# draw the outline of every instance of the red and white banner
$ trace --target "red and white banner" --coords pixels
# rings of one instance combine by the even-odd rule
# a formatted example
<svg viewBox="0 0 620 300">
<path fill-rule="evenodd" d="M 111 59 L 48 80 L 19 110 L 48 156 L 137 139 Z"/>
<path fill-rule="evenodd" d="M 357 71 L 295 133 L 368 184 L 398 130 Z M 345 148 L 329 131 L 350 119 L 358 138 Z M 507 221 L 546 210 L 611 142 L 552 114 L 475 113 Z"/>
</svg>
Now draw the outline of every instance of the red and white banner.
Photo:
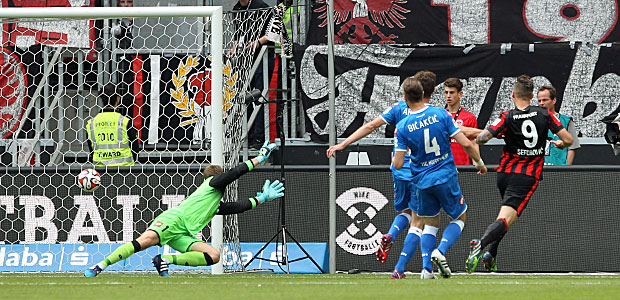
<svg viewBox="0 0 620 300">
<path fill-rule="evenodd" d="M 15 46 L 23 48 L 38 44 L 82 48 L 94 48 L 95 32 L 94 20 L 87 20 L 64 20 L 40 22 L 29 20 L 30 21 L 19 20 L 13 23 L 3 23 L 1 27 L 1 44 L 4 46 Z M 70 0 L 9 0 L 5 1 L 0 1 L 3 7 L 80 7 L 85 6 L 94 7 L 94 1 L 86 0 L 68 1 Z"/>
<path fill-rule="evenodd" d="M 620 30 L 616 28 L 619 8 L 617 0 L 513 0 L 507 1 L 471 0 L 334 0 L 335 12 L 335 39 L 337 43 L 346 43 L 416 44 L 420 43 L 449 44 L 524 43 L 547 41 L 583 41 L 597 43 L 620 41 Z M 326 44 L 327 0 L 318 0 L 313 9 L 307 39 L 308 44 Z"/>
</svg>

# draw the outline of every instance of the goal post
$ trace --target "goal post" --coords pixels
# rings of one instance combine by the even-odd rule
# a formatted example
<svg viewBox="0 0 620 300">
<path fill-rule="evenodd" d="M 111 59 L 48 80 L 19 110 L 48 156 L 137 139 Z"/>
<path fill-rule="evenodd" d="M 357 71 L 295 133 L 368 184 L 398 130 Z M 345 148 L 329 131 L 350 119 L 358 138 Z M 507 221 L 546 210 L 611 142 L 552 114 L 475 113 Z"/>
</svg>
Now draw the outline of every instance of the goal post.
<svg viewBox="0 0 620 300">
<path fill-rule="evenodd" d="M 216 66 L 222 66 L 217 69 L 221 71 L 212 73 L 212 86 L 216 86 L 221 88 L 211 90 L 212 96 L 212 144 L 211 142 L 212 163 L 216 165 L 224 166 L 223 147 L 223 99 L 222 95 L 223 81 L 223 76 L 222 72 L 223 68 L 222 58 L 224 54 L 222 49 L 223 41 L 222 14 L 221 6 L 214 15 L 212 26 L 213 32 L 211 36 L 211 45 L 219 45 L 212 48 L 212 64 Z M 211 229 L 211 236 L 212 246 L 222 252 L 223 248 L 224 236 L 223 234 L 224 224 L 223 216 L 216 215 L 212 220 Z M 212 266 L 212 274 L 224 274 L 223 260 Z"/>
<path fill-rule="evenodd" d="M 106 254 L 114 245 L 135 239 L 160 211 L 177 205 L 202 182 L 200 170 L 207 164 L 217 164 L 229 169 L 238 164 L 243 135 L 242 126 L 246 108 L 243 99 L 252 75 L 250 71 L 256 50 L 247 43 L 258 39 L 261 27 L 274 15 L 269 9 L 224 13 L 221 7 L 176 6 L 172 7 L 78 7 L 0 8 L 0 66 L 7 77 L 0 79 L 7 87 L 0 90 L 0 98 L 23 96 L 10 108 L 17 121 L 1 126 L 0 146 L 14 154 L 12 161 L 0 163 L 5 169 L 0 179 L 6 191 L 0 193 L 0 217 L 3 221 L 0 231 L 0 248 L 6 245 L 23 245 L 24 255 L 31 255 L 32 249 L 66 257 L 67 246 L 80 251 L 96 251 L 98 256 Z M 122 106 L 137 131 L 142 147 L 136 165 L 127 169 L 96 167 L 102 176 L 102 185 L 93 193 L 82 192 L 74 183 L 77 170 L 90 167 L 84 124 L 101 109 L 100 90 L 107 83 L 125 87 L 124 93 L 134 102 Z M 238 237 L 237 218 L 233 216 L 216 216 L 200 236 L 221 251 L 223 259 L 210 270 L 215 274 L 243 269 Z M 132 21 L 133 42 L 128 47 L 115 31 L 126 17 Z M 8 271 L 63 271 L 67 263 L 55 268 L 44 266 L 10 266 Z M 147 262 L 143 258 L 127 261 L 121 270 L 141 270 Z M 237 201 L 237 183 L 232 183 L 226 191 L 224 201 Z M 224 52 L 236 46 L 241 50 L 232 55 Z M 0 272 L 8 270 L 6 265 L 0 265 Z M 240 42 L 239 36 L 244 36 L 246 44 Z M 165 107 L 163 96 L 169 99 Z M 81 26 L 87 29 L 75 31 Z M 132 82 L 124 82 L 129 76 Z"/>
</svg>

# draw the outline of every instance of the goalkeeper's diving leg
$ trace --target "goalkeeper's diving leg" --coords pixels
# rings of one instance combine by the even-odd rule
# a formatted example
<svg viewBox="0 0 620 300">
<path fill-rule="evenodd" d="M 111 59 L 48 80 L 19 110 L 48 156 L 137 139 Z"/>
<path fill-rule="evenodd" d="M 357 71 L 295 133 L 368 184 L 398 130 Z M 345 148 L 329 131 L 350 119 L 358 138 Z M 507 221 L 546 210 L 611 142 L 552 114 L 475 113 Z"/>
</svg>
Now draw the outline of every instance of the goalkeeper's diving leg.
<svg viewBox="0 0 620 300">
<path fill-rule="evenodd" d="M 116 263 L 129 257 L 135 253 L 146 249 L 159 243 L 159 237 L 157 233 L 151 230 L 147 230 L 137 239 L 129 243 L 127 243 L 119 247 L 111 254 L 102 261 L 98 263 L 84 272 L 84 277 L 94 277 L 104 270 L 109 266 Z"/>
<path fill-rule="evenodd" d="M 184 253 L 177 255 L 157 255 L 151 260 L 159 275 L 163 277 L 170 277 L 168 271 L 168 267 L 170 264 L 187 266 L 208 266 L 218 263 L 220 259 L 220 252 L 208 244 L 192 236 L 184 236 L 168 243 L 170 246 L 176 250 Z"/>
</svg>

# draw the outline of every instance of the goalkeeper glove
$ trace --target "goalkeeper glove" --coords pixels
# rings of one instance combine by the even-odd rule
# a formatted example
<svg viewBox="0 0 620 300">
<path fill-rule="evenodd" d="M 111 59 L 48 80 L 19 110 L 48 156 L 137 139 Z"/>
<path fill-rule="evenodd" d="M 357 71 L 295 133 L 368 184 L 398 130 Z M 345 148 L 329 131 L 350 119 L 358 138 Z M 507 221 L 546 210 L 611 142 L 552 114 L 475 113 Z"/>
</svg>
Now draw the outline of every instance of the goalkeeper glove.
<svg viewBox="0 0 620 300">
<path fill-rule="evenodd" d="M 263 188 L 262 192 L 257 193 L 256 198 L 259 202 L 261 204 L 283 196 L 285 196 L 283 192 L 285 188 L 281 182 L 277 180 L 272 183 L 268 180 L 266 180 Z"/>
<path fill-rule="evenodd" d="M 259 154 L 255 159 L 260 163 L 262 163 L 267 160 L 268 157 L 270 156 L 271 152 L 277 148 L 277 145 L 274 143 L 269 143 L 269 141 L 265 141 L 263 145 L 259 150 Z"/>
</svg>

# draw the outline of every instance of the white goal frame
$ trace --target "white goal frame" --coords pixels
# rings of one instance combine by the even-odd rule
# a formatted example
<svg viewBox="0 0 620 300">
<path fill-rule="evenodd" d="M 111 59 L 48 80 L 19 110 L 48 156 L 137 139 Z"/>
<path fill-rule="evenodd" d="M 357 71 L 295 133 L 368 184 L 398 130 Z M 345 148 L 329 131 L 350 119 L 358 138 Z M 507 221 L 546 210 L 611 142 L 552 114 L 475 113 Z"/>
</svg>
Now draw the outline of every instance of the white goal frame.
<svg viewBox="0 0 620 300">
<path fill-rule="evenodd" d="M 54 7 L 32 8 L 0 8 L 0 19 L 17 19 L 21 18 L 42 19 L 81 19 L 155 17 L 211 17 L 211 24 L 210 44 L 212 60 L 212 77 L 211 104 L 212 130 L 211 141 L 211 164 L 223 165 L 223 90 L 223 10 L 221 6 L 179 6 L 175 7 Z M 223 244 L 223 216 L 214 216 L 211 225 L 211 232 L 212 246 L 221 251 Z M 212 274 L 224 274 L 222 259 L 218 264 L 212 265 Z"/>
</svg>

